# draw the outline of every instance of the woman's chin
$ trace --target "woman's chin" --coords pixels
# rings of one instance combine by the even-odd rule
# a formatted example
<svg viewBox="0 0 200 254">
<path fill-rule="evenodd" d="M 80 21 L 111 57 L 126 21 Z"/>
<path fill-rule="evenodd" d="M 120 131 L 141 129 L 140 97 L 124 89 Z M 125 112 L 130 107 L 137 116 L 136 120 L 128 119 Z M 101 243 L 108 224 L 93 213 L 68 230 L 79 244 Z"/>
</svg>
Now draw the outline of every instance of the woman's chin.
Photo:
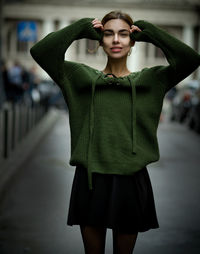
<svg viewBox="0 0 200 254">
<path fill-rule="evenodd" d="M 113 53 L 111 54 L 107 54 L 108 57 L 112 59 L 120 59 L 125 58 L 129 55 L 127 54 L 121 54 L 117 53 Z"/>
</svg>

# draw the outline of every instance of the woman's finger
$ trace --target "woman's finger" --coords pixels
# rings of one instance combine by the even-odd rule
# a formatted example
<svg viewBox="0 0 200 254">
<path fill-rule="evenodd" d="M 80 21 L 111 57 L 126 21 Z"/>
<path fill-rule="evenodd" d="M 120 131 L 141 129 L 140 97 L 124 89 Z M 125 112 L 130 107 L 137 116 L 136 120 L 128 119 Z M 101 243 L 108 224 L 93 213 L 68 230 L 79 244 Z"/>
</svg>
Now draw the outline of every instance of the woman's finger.
<svg viewBox="0 0 200 254">
<path fill-rule="evenodd" d="M 142 32 L 142 30 L 138 27 L 134 25 L 132 25 L 130 30 L 132 31 L 130 32 L 139 31 L 137 32 Z"/>
<path fill-rule="evenodd" d="M 100 28 L 102 31 L 104 29 L 102 24 L 101 21 L 96 18 L 96 20 L 95 18 L 92 22 L 94 28 Z"/>
<path fill-rule="evenodd" d="M 93 20 L 92 19 L 92 23 L 99 23 L 99 21 L 101 24 L 101 21 L 100 21 L 96 18 Z"/>
</svg>

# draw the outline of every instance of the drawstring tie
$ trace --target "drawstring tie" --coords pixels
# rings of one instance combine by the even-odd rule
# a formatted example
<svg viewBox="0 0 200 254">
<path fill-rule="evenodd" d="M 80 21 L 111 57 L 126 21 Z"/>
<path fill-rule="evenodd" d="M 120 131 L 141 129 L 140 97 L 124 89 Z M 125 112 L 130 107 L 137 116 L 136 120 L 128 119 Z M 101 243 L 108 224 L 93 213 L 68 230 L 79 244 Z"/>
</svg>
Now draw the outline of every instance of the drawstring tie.
<svg viewBox="0 0 200 254">
<path fill-rule="evenodd" d="M 136 154 L 136 148 L 137 144 L 136 139 L 137 134 L 136 133 L 136 90 L 135 86 L 131 80 L 129 76 L 127 76 L 128 79 L 131 86 L 132 96 L 132 120 L 131 118 L 132 126 L 132 153 Z"/>
<path fill-rule="evenodd" d="M 88 181 L 90 191 L 92 188 L 92 172 L 91 163 L 90 163 L 92 158 L 91 154 L 92 154 L 91 148 L 92 144 L 93 133 L 94 125 L 94 100 L 96 83 L 99 78 L 101 75 L 100 73 L 92 82 L 92 92 L 90 108 L 89 121 L 89 135 L 88 154 L 87 163 L 88 177 Z M 132 115 L 131 113 L 132 133 L 132 153 L 135 154 L 136 154 L 136 148 L 137 144 L 136 139 L 136 91 L 135 86 L 131 81 L 130 77 L 128 76 L 127 76 L 129 83 L 131 87 L 132 100 L 131 107 Z M 112 74 L 107 74 L 106 77 L 107 77 L 110 75 L 115 76 Z M 121 85 L 119 84 L 121 83 L 117 82 L 118 85 Z"/>
<path fill-rule="evenodd" d="M 94 99 L 96 83 L 100 76 L 99 74 L 94 80 L 93 78 L 92 85 L 92 92 L 90 108 L 89 121 L 89 137 L 88 152 L 87 165 L 88 175 L 88 179 L 89 189 L 92 189 L 92 169 L 90 164 L 91 158 L 92 160 L 91 153 L 91 149 L 93 133 L 94 125 Z"/>
</svg>

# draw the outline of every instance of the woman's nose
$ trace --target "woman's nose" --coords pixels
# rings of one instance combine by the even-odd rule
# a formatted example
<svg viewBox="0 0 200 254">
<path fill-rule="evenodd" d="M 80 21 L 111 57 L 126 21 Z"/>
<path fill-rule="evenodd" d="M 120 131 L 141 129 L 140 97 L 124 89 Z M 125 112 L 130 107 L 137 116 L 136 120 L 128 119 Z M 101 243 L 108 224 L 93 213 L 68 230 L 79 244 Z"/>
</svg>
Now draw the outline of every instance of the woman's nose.
<svg viewBox="0 0 200 254">
<path fill-rule="evenodd" d="M 113 41 L 116 43 L 117 42 L 119 42 L 119 38 L 118 34 L 115 34 L 114 37 Z"/>
</svg>

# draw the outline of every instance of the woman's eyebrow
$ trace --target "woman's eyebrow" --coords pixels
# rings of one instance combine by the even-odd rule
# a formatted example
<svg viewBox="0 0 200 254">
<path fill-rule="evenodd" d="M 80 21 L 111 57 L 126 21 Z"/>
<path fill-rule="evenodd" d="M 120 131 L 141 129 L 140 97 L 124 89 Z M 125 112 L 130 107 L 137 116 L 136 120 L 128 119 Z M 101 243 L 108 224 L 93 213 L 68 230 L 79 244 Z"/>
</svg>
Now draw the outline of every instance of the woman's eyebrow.
<svg viewBox="0 0 200 254">
<path fill-rule="evenodd" d="M 122 29 L 117 32 L 128 32 L 130 31 L 126 29 Z M 115 32 L 111 29 L 105 29 L 104 32 Z"/>
<path fill-rule="evenodd" d="M 113 32 L 113 30 L 109 29 L 105 29 L 104 32 Z"/>
<path fill-rule="evenodd" d="M 119 30 L 119 32 L 128 32 L 130 31 L 126 29 L 123 29 Z"/>
</svg>

